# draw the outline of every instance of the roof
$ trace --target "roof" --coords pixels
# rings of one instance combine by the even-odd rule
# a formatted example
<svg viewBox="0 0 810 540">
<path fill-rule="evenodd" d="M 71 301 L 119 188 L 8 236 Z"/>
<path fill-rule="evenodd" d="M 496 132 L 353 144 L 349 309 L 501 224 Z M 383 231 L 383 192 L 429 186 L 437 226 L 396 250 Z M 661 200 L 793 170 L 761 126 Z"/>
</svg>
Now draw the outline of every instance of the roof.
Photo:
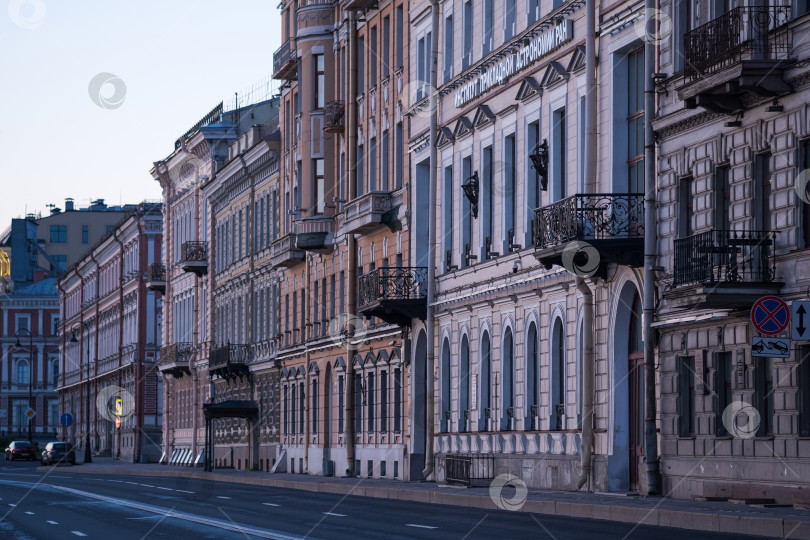
<svg viewBox="0 0 810 540">
<path fill-rule="evenodd" d="M 16 296 L 56 296 L 58 295 L 56 283 L 57 283 L 57 278 L 53 277 L 49 277 L 27 286 L 15 289 L 13 294 Z"/>
</svg>

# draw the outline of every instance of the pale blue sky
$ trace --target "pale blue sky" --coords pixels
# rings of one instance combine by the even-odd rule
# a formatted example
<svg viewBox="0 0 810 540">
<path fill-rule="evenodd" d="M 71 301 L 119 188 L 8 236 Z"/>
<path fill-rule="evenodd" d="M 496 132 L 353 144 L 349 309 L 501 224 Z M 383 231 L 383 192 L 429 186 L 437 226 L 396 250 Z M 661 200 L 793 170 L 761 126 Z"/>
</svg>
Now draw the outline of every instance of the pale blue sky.
<svg viewBox="0 0 810 540">
<path fill-rule="evenodd" d="M 3 165 L 0 171 L 0 230 L 7 227 L 10 219 L 31 211 L 47 214 L 49 202 L 64 209 L 64 198 L 73 197 L 78 205 L 84 206 L 92 199 L 103 198 L 111 205 L 160 198 L 160 189 L 149 173 L 152 163 L 170 154 L 175 140 L 221 100 L 230 98 L 272 75 L 272 54 L 280 45 L 280 17 L 275 0 L 230 0 L 226 2 L 206 0 L 144 0 L 137 2 L 90 0 L 3 0 L 0 4 L 0 155 Z M 127 87 L 122 105 L 108 110 L 92 102 L 88 89 L 92 78 L 104 72 L 118 76 Z M 104 85 L 101 96 L 113 98 L 114 86 Z"/>
</svg>

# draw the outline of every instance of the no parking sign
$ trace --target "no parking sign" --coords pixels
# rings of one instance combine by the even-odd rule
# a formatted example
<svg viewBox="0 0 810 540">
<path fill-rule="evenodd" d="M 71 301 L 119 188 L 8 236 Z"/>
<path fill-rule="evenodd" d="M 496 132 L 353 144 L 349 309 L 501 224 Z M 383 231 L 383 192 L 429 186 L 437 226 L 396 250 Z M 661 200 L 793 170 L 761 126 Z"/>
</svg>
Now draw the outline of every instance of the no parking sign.
<svg viewBox="0 0 810 540">
<path fill-rule="evenodd" d="M 788 305 L 780 298 L 773 296 L 765 296 L 756 301 L 751 310 L 751 320 L 756 330 L 765 335 L 777 335 L 784 331 L 788 328 L 790 319 L 790 311 Z"/>
</svg>

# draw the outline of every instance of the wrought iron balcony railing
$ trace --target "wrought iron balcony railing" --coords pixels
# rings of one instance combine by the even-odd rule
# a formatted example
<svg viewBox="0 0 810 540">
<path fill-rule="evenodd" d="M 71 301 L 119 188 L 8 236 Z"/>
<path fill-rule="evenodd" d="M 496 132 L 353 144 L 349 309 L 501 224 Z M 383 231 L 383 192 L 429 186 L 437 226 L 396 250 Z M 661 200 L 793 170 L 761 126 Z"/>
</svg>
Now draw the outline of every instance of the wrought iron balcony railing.
<svg viewBox="0 0 810 540">
<path fill-rule="evenodd" d="M 534 244 L 536 249 L 543 249 L 563 245 L 575 240 L 590 241 L 620 239 L 643 239 L 643 224 L 644 220 L 643 193 L 629 194 L 601 194 L 575 195 L 535 210 L 534 229 Z"/>
<path fill-rule="evenodd" d="M 332 101 L 325 104 L 324 113 L 325 118 L 324 123 L 324 131 L 329 132 L 343 132 L 345 123 L 345 107 L 343 101 Z"/>
<path fill-rule="evenodd" d="M 246 373 L 248 365 L 252 358 L 252 349 L 250 345 L 244 344 L 229 344 L 213 349 L 209 354 L 209 373 L 217 374 L 225 378 L 228 378 Z"/>
<path fill-rule="evenodd" d="M 769 283 L 775 280 L 775 258 L 774 247 L 776 231 L 746 231 L 712 230 L 675 240 L 675 259 L 673 287 L 698 284 L 741 283 Z"/>
<path fill-rule="evenodd" d="M 363 311 L 383 301 L 400 300 L 425 300 L 427 293 L 427 267 L 382 267 L 374 270 L 364 275 L 359 278 L 358 302 L 359 310 Z"/>
<path fill-rule="evenodd" d="M 787 24 L 791 19 L 791 6 L 754 6 L 738 7 L 730 10 L 721 16 L 684 34 L 685 80 L 691 81 L 716 72 L 740 60 L 779 60 L 787 58 L 791 48 L 791 40 Z"/>
<path fill-rule="evenodd" d="M 162 264 L 155 263 L 148 265 L 147 272 L 146 287 L 151 290 L 165 292 L 166 279 L 167 279 L 165 266 Z"/>
<path fill-rule="evenodd" d="M 296 44 L 294 39 L 288 39 L 273 55 L 273 78 L 278 79 L 297 79 L 297 53 Z"/>
<path fill-rule="evenodd" d="M 207 242 L 203 241 L 187 241 L 182 244 L 181 249 L 181 262 L 207 262 Z"/>
</svg>

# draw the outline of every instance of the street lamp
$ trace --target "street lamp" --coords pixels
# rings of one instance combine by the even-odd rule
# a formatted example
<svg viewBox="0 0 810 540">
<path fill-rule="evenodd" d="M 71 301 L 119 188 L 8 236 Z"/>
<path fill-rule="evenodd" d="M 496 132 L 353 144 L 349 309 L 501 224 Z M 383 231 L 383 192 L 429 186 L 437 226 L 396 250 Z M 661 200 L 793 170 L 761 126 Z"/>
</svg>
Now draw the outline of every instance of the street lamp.
<svg viewBox="0 0 810 540">
<path fill-rule="evenodd" d="M 32 394 L 33 382 L 32 378 L 33 374 L 33 366 L 34 362 L 33 353 L 33 335 L 28 329 L 18 329 L 15 334 L 17 338 L 15 345 L 15 348 L 22 348 L 19 339 L 20 335 L 26 335 L 27 334 L 30 340 L 30 344 L 29 348 L 30 358 L 28 374 L 29 384 L 29 409 L 34 409 L 32 404 L 33 400 Z M 32 428 L 31 430 L 32 417 L 29 417 L 28 422 L 28 437 L 29 443 L 32 443 Z"/>
<path fill-rule="evenodd" d="M 90 383 L 89 379 L 90 373 L 90 354 L 89 341 L 88 339 L 87 350 L 87 376 L 86 380 L 87 384 L 86 393 L 86 411 L 85 425 L 86 427 L 85 438 L 84 463 L 92 463 L 92 460 L 90 448 Z M 78 341 L 74 332 L 70 341 L 72 343 L 77 343 Z M 85 331 L 89 329 L 89 324 L 82 321 L 81 323 Z"/>
</svg>

